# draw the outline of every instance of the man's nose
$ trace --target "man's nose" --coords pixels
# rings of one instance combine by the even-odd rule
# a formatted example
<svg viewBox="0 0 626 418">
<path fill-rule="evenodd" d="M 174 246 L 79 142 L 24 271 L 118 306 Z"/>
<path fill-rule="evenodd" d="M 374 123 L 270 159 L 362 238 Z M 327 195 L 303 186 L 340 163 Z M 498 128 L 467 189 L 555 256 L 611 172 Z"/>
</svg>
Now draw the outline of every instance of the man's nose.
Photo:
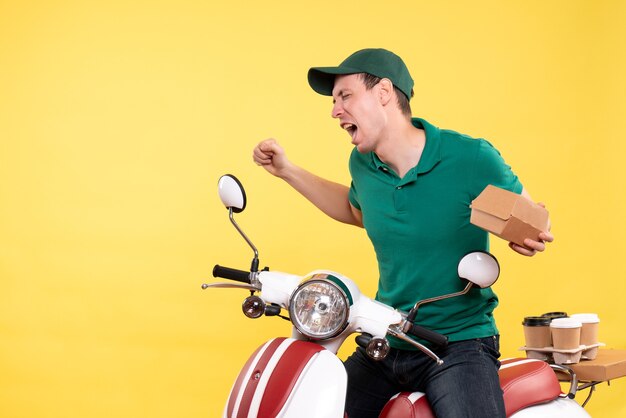
<svg viewBox="0 0 626 418">
<path fill-rule="evenodd" d="M 343 112 L 343 108 L 338 101 L 333 104 L 332 112 L 331 110 L 331 115 L 333 118 L 337 118 L 340 117 Z"/>
</svg>

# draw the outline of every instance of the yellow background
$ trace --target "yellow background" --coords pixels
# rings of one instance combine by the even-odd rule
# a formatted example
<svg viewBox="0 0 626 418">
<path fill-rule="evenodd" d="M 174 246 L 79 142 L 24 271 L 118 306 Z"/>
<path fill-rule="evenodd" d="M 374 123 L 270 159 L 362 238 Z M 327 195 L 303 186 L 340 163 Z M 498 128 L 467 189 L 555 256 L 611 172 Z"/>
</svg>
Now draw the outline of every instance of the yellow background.
<svg viewBox="0 0 626 418">
<path fill-rule="evenodd" d="M 334 65 L 357 48 L 386 47 L 404 57 L 417 83 L 413 113 L 446 128 L 490 139 L 512 165 L 535 200 L 544 201 L 551 213 L 556 240 L 546 253 L 530 259 L 515 255 L 499 240 L 492 245 L 504 271 L 495 288 L 502 301 L 496 313 L 501 330 L 503 356 L 516 356 L 522 343 L 522 316 L 557 310 L 599 313 L 602 339 L 609 347 L 626 349 L 624 302 L 625 173 L 625 1 L 413 1 L 222 2 L 174 0 L 98 1 L 0 1 L 0 417 L 218 417 L 235 376 L 250 352 L 268 338 L 289 333 L 288 323 L 277 319 L 248 320 L 238 307 L 246 292 L 200 289 L 215 263 L 247 268 L 252 254 L 230 225 L 216 194 L 217 177 L 227 172 L 237 175 L 247 188 L 249 206 L 237 219 L 259 248 L 262 263 L 274 269 L 302 274 L 317 268 L 335 269 L 357 280 L 367 294 L 374 295 L 377 267 L 365 232 L 327 219 L 288 187 L 250 162 L 252 145 L 271 135 L 279 139 L 295 162 L 336 181 L 348 182 L 349 138 L 330 117 L 331 101 L 310 91 L 305 74 L 312 65 Z M 600 386 L 587 409 L 593 416 L 625 417 L 626 382 L 619 380 Z"/>
</svg>

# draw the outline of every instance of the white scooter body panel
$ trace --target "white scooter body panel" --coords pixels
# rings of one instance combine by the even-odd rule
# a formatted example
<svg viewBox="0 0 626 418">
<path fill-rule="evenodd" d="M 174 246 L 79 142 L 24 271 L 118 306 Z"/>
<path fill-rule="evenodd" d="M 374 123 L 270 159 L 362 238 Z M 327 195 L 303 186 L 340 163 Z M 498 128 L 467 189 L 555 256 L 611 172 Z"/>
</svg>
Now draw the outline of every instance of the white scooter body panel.
<svg viewBox="0 0 626 418">
<path fill-rule="evenodd" d="M 278 338 L 267 342 L 254 353 L 241 371 L 232 389 L 223 414 L 223 418 L 234 418 L 238 416 L 244 416 L 248 418 L 281 417 L 288 418 L 343 417 L 347 377 L 343 364 L 335 354 L 314 343 Z"/>
<path fill-rule="evenodd" d="M 291 295 L 302 279 L 300 276 L 286 273 L 265 271 L 261 271 L 258 275 L 259 280 L 262 285 L 262 297 L 265 302 L 274 303 L 284 308 L 288 307 Z"/>
<path fill-rule="evenodd" d="M 344 416 L 347 381 L 347 377 L 344 366 L 337 356 L 328 350 L 323 350 L 309 362 L 307 368 L 300 377 L 285 407 L 277 417 L 290 418 L 308 417 L 313 418 L 339 418 Z"/>
<path fill-rule="evenodd" d="M 553 401 L 543 404 L 528 407 L 521 410 L 510 416 L 509 418 L 581 418 L 590 418 L 591 416 L 574 400 L 566 398 L 560 398 Z"/>
</svg>

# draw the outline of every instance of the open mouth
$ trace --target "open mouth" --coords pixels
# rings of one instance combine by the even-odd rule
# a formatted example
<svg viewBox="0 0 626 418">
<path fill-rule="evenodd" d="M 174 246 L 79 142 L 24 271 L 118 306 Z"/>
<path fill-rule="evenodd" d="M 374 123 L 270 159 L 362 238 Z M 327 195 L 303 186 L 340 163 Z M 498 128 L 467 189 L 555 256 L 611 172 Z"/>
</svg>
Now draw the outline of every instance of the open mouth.
<svg viewBox="0 0 626 418">
<path fill-rule="evenodd" d="M 350 136 L 354 139 L 357 129 L 358 129 L 357 126 L 351 123 L 344 123 L 343 125 L 342 123 L 342 128 L 348 132 Z"/>
</svg>

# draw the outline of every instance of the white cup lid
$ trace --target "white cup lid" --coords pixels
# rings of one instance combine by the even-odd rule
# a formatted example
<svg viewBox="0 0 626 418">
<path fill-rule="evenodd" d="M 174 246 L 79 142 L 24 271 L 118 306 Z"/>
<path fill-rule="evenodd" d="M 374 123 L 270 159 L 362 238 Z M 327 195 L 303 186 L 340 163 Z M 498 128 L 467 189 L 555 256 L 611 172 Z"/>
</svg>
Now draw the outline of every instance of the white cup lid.
<svg viewBox="0 0 626 418">
<path fill-rule="evenodd" d="M 551 321 L 550 326 L 550 327 L 555 328 L 578 328 L 582 327 L 582 323 L 579 320 L 571 318 L 556 318 Z"/>
<path fill-rule="evenodd" d="M 584 323 L 599 323 L 600 321 L 598 315 L 594 313 L 581 313 L 579 314 L 573 314 L 572 313 L 571 318 L 581 322 Z"/>
</svg>

